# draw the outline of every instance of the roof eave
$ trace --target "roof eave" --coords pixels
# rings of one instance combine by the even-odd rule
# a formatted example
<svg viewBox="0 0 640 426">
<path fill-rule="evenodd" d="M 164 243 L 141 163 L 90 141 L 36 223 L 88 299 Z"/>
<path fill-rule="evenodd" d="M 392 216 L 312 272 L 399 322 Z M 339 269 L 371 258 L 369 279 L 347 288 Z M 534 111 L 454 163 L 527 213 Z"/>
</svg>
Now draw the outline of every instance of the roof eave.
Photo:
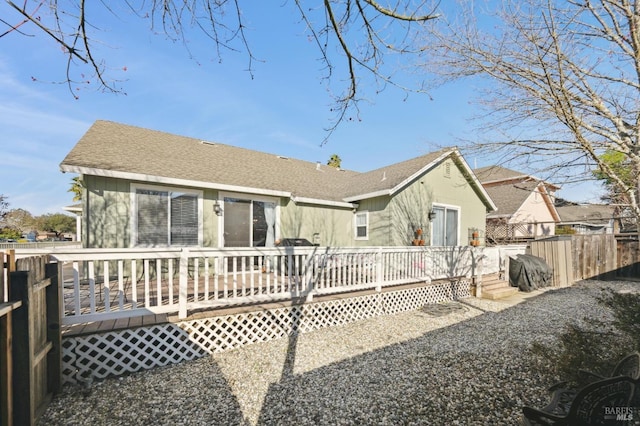
<svg viewBox="0 0 640 426">
<path fill-rule="evenodd" d="M 348 203 L 352 202 L 356 202 L 362 200 L 374 198 L 384 196 L 390 196 L 391 194 L 391 190 L 389 189 L 384 189 L 386 190 L 382 190 L 369 193 L 365 194 L 357 195 L 343 198 L 343 201 Z"/>
<path fill-rule="evenodd" d="M 449 150 L 442 154 L 438 157 L 417 171 L 401 182 L 389 191 L 391 196 L 403 189 L 420 176 L 432 169 L 438 164 L 455 152 L 455 150 Z"/>
<path fill-rule="evenodd" d="M 607 226 L 610 224 L 611 220 L 603 220 L 602 222 L 598 223 L 589 222 L 577 221 L 562 221 L 557 225 L 561 226 L 574 225 L 579 225 L 597 227 L 602 227 Z"/>
<path fill-rule="evenodd" d="M 457 149 L 452 149 L 445 152 L 392 188 L 344 198 L 343 200 L 347 202 L 357 201 L 367 199 L 383 196 L 393 196 L 419 177 L 423 175 L 435 167 L 447 158 L 454 155 L 481 194 L 488 212 L 497 211 L 497 207 L 491 198 L 460 153 Z"/>
<path fill-rule="evenodd" d="M 291 193 L 287 191 L 283 191 L 233 185 L 184 179 L 183 179 L 143 174 L 111 170 L 84 167 L 65 164 L 61 164 L 60 168 L 62 172 L 68 172 L 81 174 L 115 178 L 170 185 L 220 190 L 225 191 L 247 193 L 279 197 L 291 198 Z"/>
<path fill-rule="evenodd" d="M 542 182 L 538 186 L 539 189 L 541 186 L 541 193 L 553 218 L 555 222 L 560 222 L 561 219 L 559 213 L 556 208 L 554 201 L 551 196 L 547 190 L 547 186 Z"/>
<path fill-rule="evenodd" d="M 348 202 L 344 202 L 318 199 L 303 197 L 291 196 L 291 200 L 296 204 L 300 203 L 322 205 L 326 206 L 339 207 L 353 209 L 358 207 L 357 203 Z"/>
</svg>

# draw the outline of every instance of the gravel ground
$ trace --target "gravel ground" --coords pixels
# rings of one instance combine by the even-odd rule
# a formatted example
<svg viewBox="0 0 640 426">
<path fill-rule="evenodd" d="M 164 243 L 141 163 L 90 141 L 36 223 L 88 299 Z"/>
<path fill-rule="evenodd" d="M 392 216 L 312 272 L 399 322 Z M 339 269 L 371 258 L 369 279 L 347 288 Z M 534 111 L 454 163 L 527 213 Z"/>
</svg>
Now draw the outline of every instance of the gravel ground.
<svg viewBox="0 0 640 426">
<path fill-rule="evenodd" d="M 106 380 L 90 387 L 68 386 L 55 398 L 39 421 L 40 425 L 344 425 L 518 425 L 522 405 L 543 406 L 548 402 L 547 387 L 560 379 L 539 371 L 548 371 L 547 361 L 531 357 L 527 352 L 533 341 L 553 341 L 567 323 L 581 321 L 588 316 L 607 320 L 608 314 L 594 299 L 604 287 L 625 291 L 640 289 L 640 283 L 587 281 L 568 288 L 541 291 L 500 301 L 491 301 L 473 298 L 396 315 L 379 317 L 339 327 L 328 328 L 269 342 L 254 344 L 194 361 Z"/>
</svg>

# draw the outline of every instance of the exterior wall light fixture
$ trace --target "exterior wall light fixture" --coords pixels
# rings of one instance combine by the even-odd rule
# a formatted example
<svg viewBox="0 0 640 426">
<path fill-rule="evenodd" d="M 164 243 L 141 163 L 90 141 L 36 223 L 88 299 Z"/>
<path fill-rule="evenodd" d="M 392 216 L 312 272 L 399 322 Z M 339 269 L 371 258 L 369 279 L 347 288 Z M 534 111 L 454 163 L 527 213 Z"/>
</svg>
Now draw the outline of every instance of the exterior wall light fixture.
<svg viewBox="0 0 640 426">
<path fill-rule="evenodd" d="M 216 215 L 218 216 L 222 216 L 223 210 L 218 200 L 216 200 L 213 206 L 213 209 Z"/>
</svg>

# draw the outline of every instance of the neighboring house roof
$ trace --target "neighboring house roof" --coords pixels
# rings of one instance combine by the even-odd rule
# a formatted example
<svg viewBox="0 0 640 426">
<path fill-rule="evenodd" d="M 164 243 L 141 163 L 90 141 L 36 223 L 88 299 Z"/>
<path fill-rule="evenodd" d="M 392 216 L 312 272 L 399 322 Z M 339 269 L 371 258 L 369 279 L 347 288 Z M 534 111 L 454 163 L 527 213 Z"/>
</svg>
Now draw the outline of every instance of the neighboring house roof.
<svg viewBox="0 0 640 426">
<path fill-rule="evenodd" d="M 561 219 L 555 207 L 552 192 L 560 188 L 559 186 L 549 183 L 527 174 L 509 169 L 499 166 L 489 166 L 473 170 L 475 174 L 497 206 L 498 210 L 486 216 L 489 218 L 508 218 L 514 215 L 523 205 L 532 192 L 536 191 L 540 192 L 548 208 L 551 215 L 556 222 Z"/>
<path fill-rule="evenodd" d="M 64 210 L 71 212 L 81 212 L 82 210 L 82 205 L 81 203 L 77 203 L 72 205 L 63 207 Z"/>
<path fill-rule="evenodd" d="M 559 217 L 552 200 L 543 182 L 527 181 L 515 183 L 508 183 L 500 185 L 488 186 L 484 188 L 497 206 L 497 210 L 486 217 L 490 218 L 511 217 L 520 209 L 531 194 L 535 191 L 539 191 L 546 203 L 554 220 L 558 221 Z"/>
<path fill-rule="evenodd" d="M 561 223 L 566 224 L 604 225 L 609 223 L 614 216 L 614 207 L 608 205 L 588 204 L 583 205 L 567 205 L 556 207 L 561 219 Z"/>
<path fill-rule="evenodd" d="M 511 216 L 516 213 L 530 195 L 533 190 L 539 185 L 535 182 L 523 182 L 518 184 L 507 184 L 496 186 L 490 186 L 485 188 L 491 198 L 498 207 L 497 211 L 487 217 L 506 217 Z"/>
<path fill-rule="evenodd" d="M 500 181 L 516 179 L 526 179 L 530 176 L 525 174 L 499 166 L 488 166 L 481 168 L 475 169 L 474 172 L 479 180 L 483 183 L 488 183 L 496 181 Z"/>
<path fill-rule="evenodd" d="M 323 165 L 232 146 L 106 121 L 98 120 L 85 134 L 62 162 L 60 166 L 62 171 L 168 184 L 190 186 L 232 191 L 291 197 L 295 201 L 350 206 L 357 201 L 379 195 L 391 195 L 451 155 L 490 211 L 496 209 L 494 204 L 458 151 L 452 147 L 365 173 L 338 169 Z"/>
<path fill-rule="evenodd" d="M 486 187 L 492 185 L 500 185 L 504 183 L 511 182 L 533 181 L 538 182 L 543 182 L 550 190 L 554 191 L 560 189 L 560 187 L 554 184 L 550 183 L 531 175 L 505 168 L 501 166 L 494 165 L 476 169 L 474 171 L 479 181 Z"/>
</svg>

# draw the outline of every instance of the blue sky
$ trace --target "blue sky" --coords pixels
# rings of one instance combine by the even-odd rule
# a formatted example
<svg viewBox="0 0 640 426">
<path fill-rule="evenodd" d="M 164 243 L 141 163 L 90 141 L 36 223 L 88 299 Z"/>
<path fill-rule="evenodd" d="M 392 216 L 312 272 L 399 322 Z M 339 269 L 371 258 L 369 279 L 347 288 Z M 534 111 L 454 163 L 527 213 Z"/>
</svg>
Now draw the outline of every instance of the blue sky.
<svg viewBox="0 0 640 426">
<path fill-rule="evenodd" d="M 360 119 L 343 123 L 324 146 L 320 146 L 333 117 L 328 89 L 338 93 L 344 88 L 340 74 L 327 86 L 317 50 L 305 35 L 296 10 L 288 3 L 280 7 L 259 3 L 246 13 L 249 24 L 248 37 L 255 56 L 263 61 L 254 62 L 254 79 L 247 72 L 247 56 L 239 53 L 223 52 L 221 64 L 207 49 L 213 49 L 211 42 L 194 31 L 188 33 L 189 48 L 195 59 L 191 58 L 183 45 L 151 32 L 147 21 L 122 13 L 117 20 L 106 16 L 96 21 L 103 30 L 99 52 L 106 59 L 110 76 L 123 80 L 121 85 L 126 95 L 97 92 L 89 87 L 77 92 L 78 100 L 71 96 L 66 85 L 54 83 L 64 79 L 66 61 L 58 46 L 31 26 L 23 26 L 22 30 L 37 37 L 26 37 L 15 32 L 0 39 L 0 193 L 6 196 L 11 208 L 23 208 L 35 215 L 63 212 L 62 207 L 72 204 L 72 194 L 68 191 L 73 176 L 59 172 L 59 163 L 96 119 L 109 120 L 316 162 L 326 162 L 333 153 L 341 156 L 343 169 L 366 171 L 424 154 L 443 146 L 460 145 L 462 139 L 473 139 L 474 127 L 468 121 L 478 113 L 471 101 L 475 92 L 471 85 L 450 84 L 427 95 L 413 94 L 407 98 L 403 92 L 391 87 L 376 95 L 374 85 L 365 78 L 361 86 L 362 93 L 370 102 L 360 102 Z M 575 192 L 570 186 L 559 194 L 574 201 L 597 201 L 597 196 L 592 187 Z M 3 1 L 0 5 L 0 16 L 11 23 L 20 19 Z M 489 165 L 485 160 L 466 157 L 471 167 Z M 334 58 L 335 65 L 344 64 L 340 58 Z"/>
</svg>

